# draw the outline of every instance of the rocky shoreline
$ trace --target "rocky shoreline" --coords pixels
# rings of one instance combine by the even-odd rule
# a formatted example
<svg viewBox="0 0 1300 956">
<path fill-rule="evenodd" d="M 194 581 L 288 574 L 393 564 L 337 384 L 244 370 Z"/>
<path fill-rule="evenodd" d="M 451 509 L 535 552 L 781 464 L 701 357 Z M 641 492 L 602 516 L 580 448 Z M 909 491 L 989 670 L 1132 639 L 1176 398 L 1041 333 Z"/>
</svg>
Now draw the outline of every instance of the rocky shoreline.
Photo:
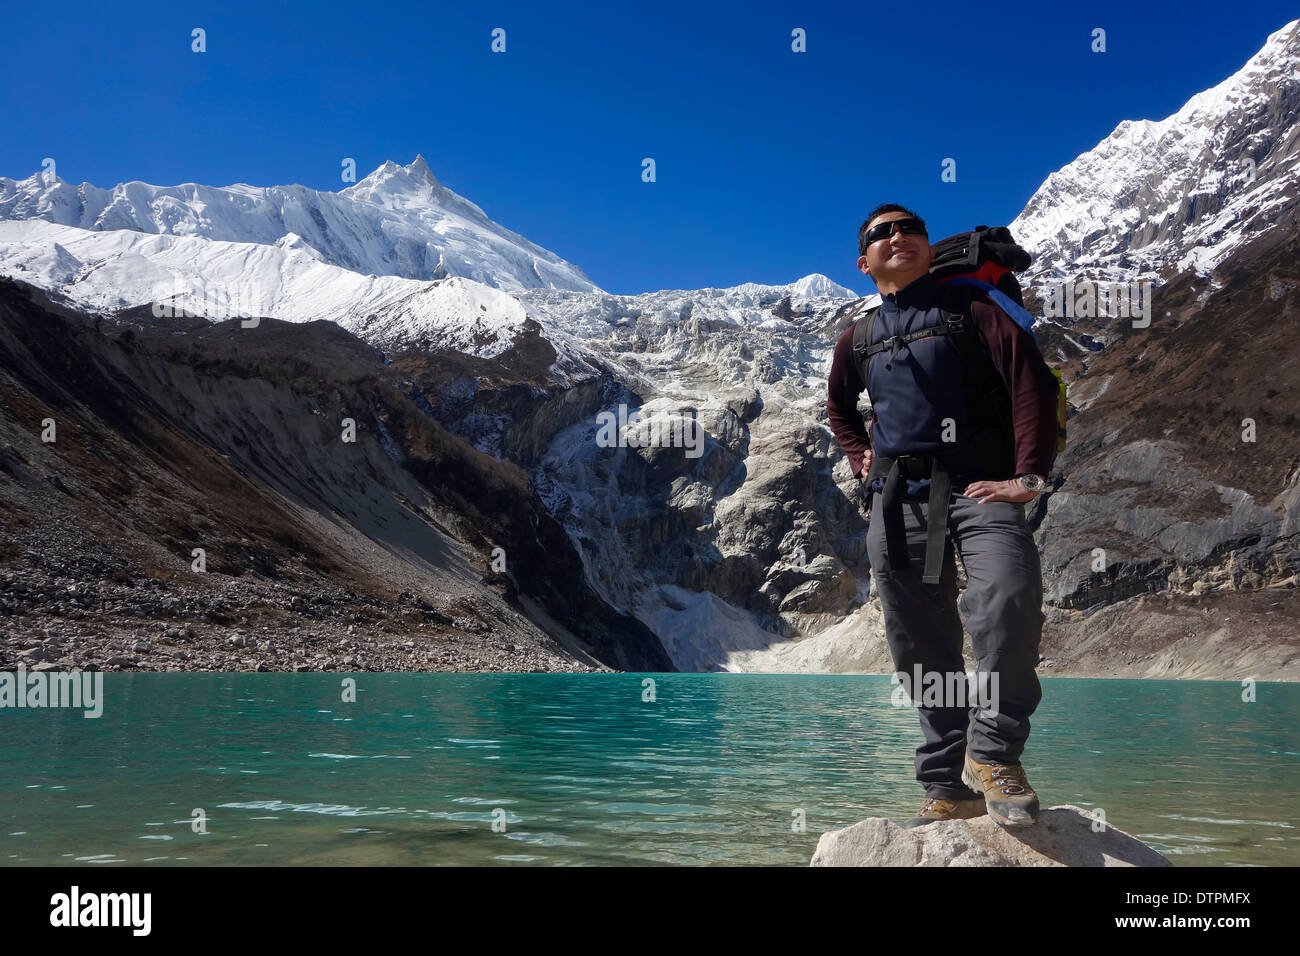
<svg viewBox="0 0 1300 956">
<path fill-rule="evenodd" d="M 0 572 L 0 670 L 13 670 L 21 663 L 29 670 L 228 672 L 429 671 L 476 672 L 610 672 L 610 668 L 586 664 L 554 647 L 540 646 L 526 636 L 502 637 L 479 617 L 491 608 L 438 608 L 405 591 L 393 603 L 361 598 L 338 589 L 286 587 L 259 581 L 236 581 L 217 592 L 178 580 L 144 578 L 126 583 L 44 575 L 25 567 Z"/>
<path fill-rule="evenodd" d="M 405 590 L 389 601 L 353 593 L 333 585 L 205 576 L 202 586 L 193 578 L 136 577 L 103 567 L 96 578 L 41 571 L 28 551 L 29 561 L 0 572 L 0 670 L 13 670 L 21 663 L 29 670 L 222 672 L 457 672 L 614 673 L 614 668 L 585 662 L 554 641 L 538 642 L 535 631 L 503 617 L 499 607 L 458 603 L 437 607 Z M 1149 594 L 1085 613 L 1048 607 L 1039 671 L 1041 677 L 1300 681 L 1300 592 L 1289 586 L 1255 591 L 1227 591 L 1196 595 Z"/>
</svg>

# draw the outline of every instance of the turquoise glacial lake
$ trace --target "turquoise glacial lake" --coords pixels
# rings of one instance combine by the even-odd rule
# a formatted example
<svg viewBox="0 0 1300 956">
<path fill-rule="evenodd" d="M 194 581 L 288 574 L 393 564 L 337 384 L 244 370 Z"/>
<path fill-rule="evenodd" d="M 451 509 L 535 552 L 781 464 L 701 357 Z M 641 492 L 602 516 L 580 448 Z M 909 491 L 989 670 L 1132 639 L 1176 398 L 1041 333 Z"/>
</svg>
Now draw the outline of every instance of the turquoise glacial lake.
<svg viewBox="0 0 1300 956">
<path fill-rule="evenodd" d="M 87 720 L 79 709 L 0 709 L 0 864 L 22 865 L 808 865 L 820 833 L 878 815 L 905 821 L 919 808 L 923 794 L 913 775 L 913 751 L 921 739 L 915 711 L 892 706 L 889 677 L 696 674 L 111 674 L 104 675 L 104 715 Z M 1044 807 L 1067 803 L 1104 810 L 1108 822 L 1154 846 L 1180 866 L 1295 865 L 1300 856 L 1300 685 L 1258 684 L 1255 702 L 1243 702 L 1241 685 L 1230 682 L 1043 679 L 1044 694 L 1023 761 Z M 344 701 L 346 676 L 355 680 L 355 701 Z M 654 679 L 653 701 L 642 683 Z"/>
</svg>

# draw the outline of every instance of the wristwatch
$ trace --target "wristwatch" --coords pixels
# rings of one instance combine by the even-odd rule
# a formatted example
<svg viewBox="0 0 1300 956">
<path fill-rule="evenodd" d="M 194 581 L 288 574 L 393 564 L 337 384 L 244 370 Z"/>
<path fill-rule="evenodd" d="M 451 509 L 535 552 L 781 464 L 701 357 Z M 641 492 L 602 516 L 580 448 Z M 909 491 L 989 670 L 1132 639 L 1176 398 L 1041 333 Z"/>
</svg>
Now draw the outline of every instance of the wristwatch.
<svg viewBox="0 0 1300 956">
<path fill-rule="evenodd" d="M 1027 473 L 1016 476 L 1026 489 L 1036 494 L 1041 491 L 1045 483 L 1045 478 L 1034 474 Z"/>
</svg>

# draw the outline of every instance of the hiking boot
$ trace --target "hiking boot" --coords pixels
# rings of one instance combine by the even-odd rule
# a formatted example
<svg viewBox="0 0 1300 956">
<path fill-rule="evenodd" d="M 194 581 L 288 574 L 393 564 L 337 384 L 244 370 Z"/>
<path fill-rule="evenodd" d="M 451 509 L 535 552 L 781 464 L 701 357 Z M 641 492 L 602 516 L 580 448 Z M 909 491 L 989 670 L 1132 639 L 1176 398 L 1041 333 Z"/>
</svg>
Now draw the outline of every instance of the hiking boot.
<svg viewBox="0 0 1300 956">
<path fill-rule="evenodd" d="M 943 798 L 927 797 L 916 817 L 902 824 L 903 828 L 912 828 L 939 820 L 968 819 L 986 814 L 984 797 L 970 799 L 958 800 Z"/>
<path fill-rule="evenodd" d="M 1036 793 L 1029 784 L 1022 765 L 983 764 L 975 761 L 967 754 L 961 782 L 974 789 L 983 791 L 987 813 L 995 822 L 1004 827 L 1022 827 L 1036 824 L 1039 814 L 1039 801 Z"/>
</svg>

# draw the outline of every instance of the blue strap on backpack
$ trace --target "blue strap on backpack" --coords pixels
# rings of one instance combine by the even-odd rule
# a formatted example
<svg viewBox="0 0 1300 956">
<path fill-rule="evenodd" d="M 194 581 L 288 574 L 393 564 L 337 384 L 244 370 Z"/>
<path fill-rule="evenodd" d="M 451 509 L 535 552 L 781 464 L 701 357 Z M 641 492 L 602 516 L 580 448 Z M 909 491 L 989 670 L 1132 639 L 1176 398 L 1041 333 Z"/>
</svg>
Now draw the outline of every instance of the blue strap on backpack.
<svg viewBox="0 0 1300 956">
<path fill-rule="evenodd" d="M 985 292 L 994 303 L 1028 333 L 1035 342 L 1037 341 L 1032 327 L 1035 321 L 1032 315 L 1020 305 L 992 284 L 969 277 L 959 276 L 946 280 L 945 285 L 962 285 L 977 288 Z"/>
</svg>

